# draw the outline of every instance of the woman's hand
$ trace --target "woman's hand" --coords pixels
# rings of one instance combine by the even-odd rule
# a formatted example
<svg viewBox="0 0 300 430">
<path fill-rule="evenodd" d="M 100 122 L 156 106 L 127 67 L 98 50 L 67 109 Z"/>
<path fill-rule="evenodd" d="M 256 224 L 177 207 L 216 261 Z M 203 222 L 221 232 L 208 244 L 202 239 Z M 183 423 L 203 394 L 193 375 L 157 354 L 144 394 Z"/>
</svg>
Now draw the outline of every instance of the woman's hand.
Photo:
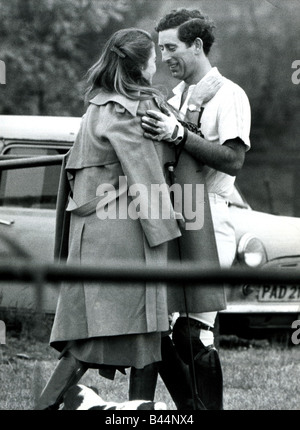
<svg viewBox="0 0 300 430">
<path fill-rule="evenodd" d="M 190 107 L 194 107 L 197 111 L 201 106 L 202 104 L 207 102 L 212 99 L 224 83 L 224 78 L 221 76 L 209 76 L 203 79 L 197 84 L 192 93 L 189 100 L 188 105 Z"/>
<path fill-rule="evenodd" d="M 159 141 L 164 140 L 168 142 L 172 142 L 176 140 L 179 135 L 183 134 L 183 129 L 182 125 L 178 122 L 174 114 L 169 111 L 166 114 L 152 110 L 148 110 L 142 118 L 142 127 L 145 131 L 144 136 L 153 140 L 157 140 Z"/>
</svg>

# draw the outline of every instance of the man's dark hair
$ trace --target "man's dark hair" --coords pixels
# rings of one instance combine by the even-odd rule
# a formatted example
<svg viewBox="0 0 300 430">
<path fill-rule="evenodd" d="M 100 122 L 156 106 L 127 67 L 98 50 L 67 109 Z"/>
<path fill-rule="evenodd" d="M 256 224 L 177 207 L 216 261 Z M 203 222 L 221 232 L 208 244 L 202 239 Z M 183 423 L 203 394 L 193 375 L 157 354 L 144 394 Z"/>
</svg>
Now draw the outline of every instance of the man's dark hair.
<svg viewBox="0 0 300 430">
<path fill-rule="evenodd" d="M 203 15 L 201 11 L 197 10 L 190 10 L 182 8 L 174 10 L 161 19 L 155 29 L 158 32 L 173 28 L 178 28 L 178 38 L 188 46 L 191 46 L 197 37 L 201 38 L 203 42 L 203 49 L 205 54 L 208 55 L 215 38 L 213 33 L 214 25 L 212 21 L 207 17 Z"/>
</svg>

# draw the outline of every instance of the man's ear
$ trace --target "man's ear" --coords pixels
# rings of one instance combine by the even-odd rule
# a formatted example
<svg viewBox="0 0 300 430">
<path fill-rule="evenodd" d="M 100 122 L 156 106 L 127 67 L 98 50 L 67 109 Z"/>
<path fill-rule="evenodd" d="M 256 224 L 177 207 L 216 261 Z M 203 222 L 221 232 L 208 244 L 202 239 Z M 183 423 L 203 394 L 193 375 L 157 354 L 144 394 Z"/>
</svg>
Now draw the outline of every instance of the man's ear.
<svg viewBox="0 0 300 430">
<path fill-rule="evenodd" d="M 203 51 L 203 42 L 201 38 L 197 37 L 194 42 L 195 49 L 196 53 L 199 53 Z"/>
</svg>

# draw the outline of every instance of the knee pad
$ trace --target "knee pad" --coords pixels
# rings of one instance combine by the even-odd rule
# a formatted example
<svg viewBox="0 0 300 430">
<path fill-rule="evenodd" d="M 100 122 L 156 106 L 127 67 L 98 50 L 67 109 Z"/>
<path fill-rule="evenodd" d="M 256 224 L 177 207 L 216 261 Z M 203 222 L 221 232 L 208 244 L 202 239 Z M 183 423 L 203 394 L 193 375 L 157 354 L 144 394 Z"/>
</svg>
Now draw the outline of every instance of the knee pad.
<svg viewBox="0 0 300 430">
<path fill-rule="evenodd" d="M 188 326 L 185 320 L 179 318 L 176 322 L 174 326 L 172 335 L 173 341 L 179 356 L 186 364 L 191 364 L 191 348 L 192 346 L 193 358 L 198 355 L 206 352 L 206 348 L 199 338 L 200 333 L 200 329 L 192 325 L 191 325 L 189 330 Z"/>
<path fill-rule="evenodd" d="M 219 360 L 219 355 L 217 351 L 214 347 L 204 347 L 202 351 L 200 351 L 195 355 L 194 360 L 196 367 L 204 371 L 208 371 L 217 374 L 222 374 L 220 359 Z"/>
<path fill-rule="evenodd" d="M 204 362 L 208 361 L 212 363 L 218 361 L 218 354 L 216 350 L 212 345 L 206 346 L 204 344 L 201 340 L 201 329 L 193 324 L 190 325 L 190 331 L 189 329 L 186 320 L 179 318 L 176 322 L 173 329 L 173 341 L 177 351 L 181 359 L 187 364 L 191 364 L 191 348 L 192 346 L 193 360 L 195 361 Z"/>
</svg>

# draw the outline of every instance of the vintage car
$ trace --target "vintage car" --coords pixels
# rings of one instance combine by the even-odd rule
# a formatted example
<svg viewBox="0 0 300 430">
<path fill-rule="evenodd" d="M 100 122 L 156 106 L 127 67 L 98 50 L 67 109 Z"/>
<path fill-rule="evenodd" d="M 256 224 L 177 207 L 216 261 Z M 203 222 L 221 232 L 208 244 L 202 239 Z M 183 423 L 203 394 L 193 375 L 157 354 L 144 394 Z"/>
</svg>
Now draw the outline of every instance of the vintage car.
<svg viewBox="0 0 300 430">
<path fill-rule="evenodd" d="M 1 169 L 0 196 L 0 234 L 2 238 L 0 250 L 2 261 L 20 257 L 39 263 L 51 263 L 53 259 L 56 199 L 61 167 L 60 163 L 51 165 L 46 164 L 36 167 L 17 166 L 12 169 Z M 236 187 L 229 204 L 236 231 L 237 249 L 235 265 L 261 269 L 270 268 L 294 271 L 300 268 L 300 218 L 274 215 L 253 210 Z M 226 286 L 228 306 L 226 310 L 220 313 L 220 332 L 235 332 L 250 327 L 286 328 L 291 326 L 292 321 L 299 319 L 300 307 L 300 285 L 250 285 L 243 283 L 238 286 Z M 0 116 L 0 167 L 9 160 L 23 159 L 17 162 L 25 163 L 28 158 L 37 156 L 58 158 L 70 148 L 79 129 L 81 118 L 25 116 Z M 2 281 L 0 285 L 0 309 L 33 309 L 35 305 L 35 292 L 31 284 L 19 285 Z M 46 285 L 44 291 L 43 311 L 52 314 L 55 310 L 58 288 L 53 285 Z"/>
<path fill-rule="evenodd" d="M 275 215 L 253 210 L 236 188 L 230 200 L 230 212 L 235 227 L 237 243 L 237 251 L 234 266 L 256 267 L 262 270 L 299 271 L 300 267 L 300 218 Z M 248 333 L 252 333 L 257 329 L 267 328 L 276 330 L 290 328 L 293 321 L 299 318 L 300 310 L 300 278 L 299 285 L 273 284 L 250 285 L 245 283 L 237 287 L 227 286 L 226 290 L 227 298 L 227 310 L 220 313 L 220 332 L 231 332 L 245 334 L 248 327 L 254 329 Z"/>
</svg>

